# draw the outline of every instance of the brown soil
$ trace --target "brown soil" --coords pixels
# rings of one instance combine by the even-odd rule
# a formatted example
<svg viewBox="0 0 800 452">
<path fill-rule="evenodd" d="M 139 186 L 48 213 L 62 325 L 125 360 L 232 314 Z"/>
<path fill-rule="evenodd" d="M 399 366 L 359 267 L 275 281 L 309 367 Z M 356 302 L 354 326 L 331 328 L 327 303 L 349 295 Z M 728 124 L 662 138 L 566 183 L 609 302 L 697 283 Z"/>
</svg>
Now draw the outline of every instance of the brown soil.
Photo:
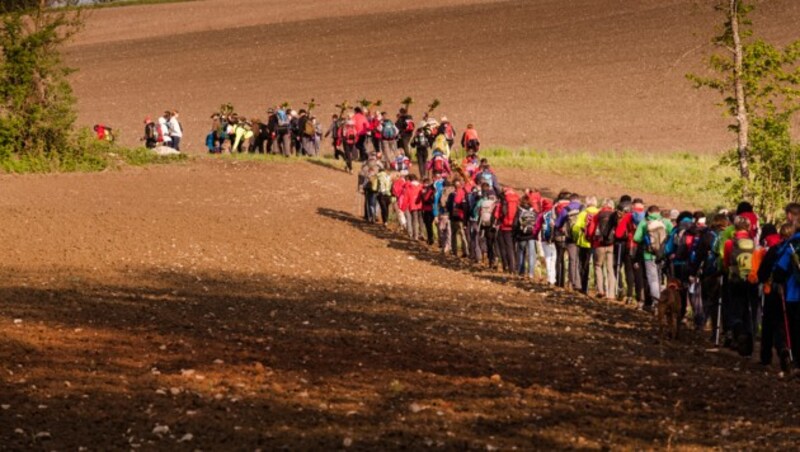
<svg viewBox="0 0 800 452">
<path fill-rule="evenodd" d="M 2 192 L 0 226 L 0 449 L 80 450 L 157 449 L 193 450 L 356 449 L 360 450 L 419 449 L 428 446 L 456 449 L 744 448 L 793 449 L 799 436 L 797 381 L 778 379 L 777 371 L 728 354 L 707 352 L 705 338 L 687 332 L 679 342 L 658 344 L 651 317 L 615 304 L 602 303 L 478 269 L 438 254 L 383 227 L 364 224 L 355 217 L 354 179 L 342 173 L 308 163 L 264 164 L 201 160 L 179 165 L 113 172 L 0 178 Z"/>
<path fill-rule="evenodd" d="M 81 122 L 88 125 L 102 122 L 122 130 L 123 141 L 132 145 L 141 134 L 142 119 L 171 107 L 179 109 L 188 132 L 185 148 L 203 153 L 209 115 L 222 103 L 232 102 L 246 117 L 264 115 L 265 107 L 289 100 L 297 109 L 312 96 L 323 105 L 316 112 L 326 123 L 336 104 L 345 99 L 382 98 L 393 111 L 403 97 L 411 95 L 420 103 L 411 111 L 416 114 L 435 97 L 444 102 L 438 114 L 447 114 L 461 130 L 467 122 L 475 122 L 486 145 L 526 146 L 554 150 L 621 150 L 718 152 L 733 145 L 714 93 L 694 90 L 683 75 L 691 71 L 703 73 L 705 57 L 711 52 L 710 40 L 720 20 L 711 7 L 694 0 L 513 0 L 369 0 L 333 1 L 224 0 L 106 9 L 93 12 L 85 31 L 67 51 L 68 62 L 81 70 L 72 77 L 79 101 Z M 782 44 L 795 36 L 800 17 L 800 2 L 789 0 L 761 1 L 754 18 L 759 34 Z"/>
</svg>

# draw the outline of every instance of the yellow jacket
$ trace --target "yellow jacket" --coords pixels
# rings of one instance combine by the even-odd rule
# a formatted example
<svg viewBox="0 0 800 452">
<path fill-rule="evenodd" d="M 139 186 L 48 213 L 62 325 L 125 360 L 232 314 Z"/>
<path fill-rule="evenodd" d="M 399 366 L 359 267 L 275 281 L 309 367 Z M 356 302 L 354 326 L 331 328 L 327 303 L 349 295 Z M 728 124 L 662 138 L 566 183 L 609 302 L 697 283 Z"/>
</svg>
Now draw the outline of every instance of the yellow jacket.
<svg viewBox="0 0 800 452">
<path fill-rule="evenodd" d="M 599 211 L 598 207 L 591 206 L 579 213 L 575 223 L 572 228 L 572 236 L 575 243 L 582 248 L 591 248 L 591 242 L 589 237 L 586 237 L 587 221 L 587 217 L 590 215 L 595 216 Z"/>
</svg>

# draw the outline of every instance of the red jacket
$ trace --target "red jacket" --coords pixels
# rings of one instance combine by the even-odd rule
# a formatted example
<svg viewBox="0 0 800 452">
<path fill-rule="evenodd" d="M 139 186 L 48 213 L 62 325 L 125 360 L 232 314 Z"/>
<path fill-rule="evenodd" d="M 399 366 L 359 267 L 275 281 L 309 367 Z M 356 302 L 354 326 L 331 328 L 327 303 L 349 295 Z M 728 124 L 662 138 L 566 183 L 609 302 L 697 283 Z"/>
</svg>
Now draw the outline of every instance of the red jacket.
<svg viewBox="0 0 800 452">
<path fill-rule="evenodd" d="M 476 130 L 474 129 L 466 129 L 462 136 L 461 143 L 462 147 L 466 147 L 469 143 L 470 141 L 474 140 L 479 141 L 478 134 Z"/>
<path fill-rule="evenodd" d="M 556 219 L 561 213 L 564 208 L 570 204 L 570 200 L 560 200 L 555 203 L 554 210 Z"/>
<path fill-rule="evenodd" d="M 463 208 L 465 203 L 468 192 L 462 187 L 454 192 L 453 205 L 453 213 L 458 219 L 463 220 L 466 218 L 466 213 Z"/>
<path fill-rule="evenodd" d="M 369 128 L 369 124 L 366 117 L 363 113 L 356 113 L 353 117 L 354 122 L 359 136 L 365 136 Z"/>
<path fill-rule="evenodd" d="M 406 205 L 410 211 L 418 211 L 422 209 L 421 191 L 423 187 L 422 184 L 417 181 L 407 182 L 405 185 L 404 194 Z"/>
<path fill-rule="evenodd" d="M 499 203 L 494 214 L 498 220 L 500 231 L 512 231 L 514 223 L 519 206 L 520 197 L 513 189 L 507 188 L 504 194 L 504 201 Z"/>
<path fill-rule="evenodd" d="M 408 210 L 404 194 L 405 186 L 407 182 L 404 178 L 400 177 L 393 182 L 392 189 L 392 194 L 397 200 L 397 208 L 402 212 Z"/>
<path fill-rule="evenodd" d="M 382 119 L 379 117 L 374 117 L 369 120 L 368 129 L 368 130 L 372 132 L 374 138 L 381 138 L 378 134 L 378 130 L 380 129 L 382 123 Z"/>
<path fill-rule="evenodd" d="M 422 204 L 422 208 L 423 212 L 432 212 L 434 206 L 436 193 L 436 189 L 431 185 L 427 185 L 429 186 L 423 188 L 420 196 Z"/>
</svg>

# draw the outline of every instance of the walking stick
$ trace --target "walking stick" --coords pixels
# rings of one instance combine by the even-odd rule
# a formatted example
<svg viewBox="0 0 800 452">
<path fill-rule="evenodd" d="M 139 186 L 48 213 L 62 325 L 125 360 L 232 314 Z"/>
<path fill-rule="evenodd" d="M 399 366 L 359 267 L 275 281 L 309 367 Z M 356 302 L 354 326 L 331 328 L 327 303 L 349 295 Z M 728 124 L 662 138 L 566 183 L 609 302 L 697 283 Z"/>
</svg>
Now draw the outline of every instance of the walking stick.
<svg viewBox="0 0 800 452">
<path fill-rule="evenodd" d="M 617 243 L 617 258 L 615 275 L 617 279 L 617 291 L 616 295 L 618 299 L 622 297 L 623 291 L 622 281 L 621 274 L 621 257 L 622 251 L 624 244 L 620 243 Z"/>
<path fill-rule="evenodd" d="M 785 293 L 783 289 L 783 286 L 779 285 L 778 288 L 781 298 L 781 305 L 783 314 L 786 339 L 786 345 L 789 355 L 790 364 L 794 362 L 789 324 L 787 313 L 786 304 Z"/>
<path fill-rule="evenodd" d="M 715 346 L 719 346 L 720 340 L 721 322 L 722 306 L 723 284 L 723 278 L 721 275 L 719 278 L 719 294 L 717 306 L 717 314 L 715 330 Z"/>
</svg>

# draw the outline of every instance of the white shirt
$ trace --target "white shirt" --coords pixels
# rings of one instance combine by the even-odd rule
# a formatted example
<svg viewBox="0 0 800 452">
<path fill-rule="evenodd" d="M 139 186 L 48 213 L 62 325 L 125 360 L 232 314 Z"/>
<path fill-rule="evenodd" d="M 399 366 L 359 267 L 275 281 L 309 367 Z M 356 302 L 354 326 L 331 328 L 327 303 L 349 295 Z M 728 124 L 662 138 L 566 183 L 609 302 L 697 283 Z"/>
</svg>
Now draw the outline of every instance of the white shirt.
<svg viewBox="0 0 800 452">
<path fill-rule="evenodd" d="M 158 118 L 159 126 L 161 130 L 161 134 L 164 142 L 170 142 L 172 141 L 169 134 L 169 130 L 166 119 L 163 116 Z"/>
<path fill-rule="evenodd" d="M 174 117 L 171 117 L 169 123 L 169 127 L 171 131 L 170 135 L 176 137 L 182 137 L 182 130 L 177 118 L 177 117 L 172 116 Z"/>
</svg>

